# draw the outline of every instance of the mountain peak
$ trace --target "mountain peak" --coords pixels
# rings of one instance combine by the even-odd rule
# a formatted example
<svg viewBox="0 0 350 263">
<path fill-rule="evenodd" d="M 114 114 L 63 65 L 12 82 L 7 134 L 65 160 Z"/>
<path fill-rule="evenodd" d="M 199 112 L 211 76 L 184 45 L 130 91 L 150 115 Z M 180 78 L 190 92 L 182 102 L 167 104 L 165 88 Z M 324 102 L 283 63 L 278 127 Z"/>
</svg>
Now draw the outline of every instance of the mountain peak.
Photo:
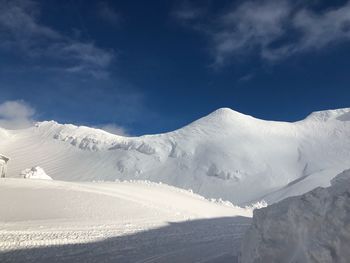
<svg viewBox="0 0 350 263">
<path fill-rule="evenodd" d="M 196 128 L 200 127 L 201 129 L 205 129 L 209 128 L 210 129 L 214 128 L 225 129 L 228 127 L 232 127 L 233 124 L 238 125 L 236 124 L 242 123 L 240 124 L 246 123 L 250 120 L 255 118 L 248 115 L 243 114 L 233 110 L 229 108 L 219 108 L 211 113 L 189 124 L 187 127 Z"/>
<path fill-rule="evenodd" d="M 241 113 L 237 111 L 233 110 L 229 108 L 219 108 L 205 117 L 203 118 L 208 119 L 213 121 L 218 120 L 241 120 L 253 118 L 252 116 Z"/>
<path fill-rule="evenodd" d="M 220 108 L 211 113 L 210 115 L 212 114 L 216 115 L 231 116 L 235 116 L 239 115 L 244 116 L 249 116 L 244 114 L 243 114 L 230 108 L 224 107 L 222 108 Z"/>
</svg>

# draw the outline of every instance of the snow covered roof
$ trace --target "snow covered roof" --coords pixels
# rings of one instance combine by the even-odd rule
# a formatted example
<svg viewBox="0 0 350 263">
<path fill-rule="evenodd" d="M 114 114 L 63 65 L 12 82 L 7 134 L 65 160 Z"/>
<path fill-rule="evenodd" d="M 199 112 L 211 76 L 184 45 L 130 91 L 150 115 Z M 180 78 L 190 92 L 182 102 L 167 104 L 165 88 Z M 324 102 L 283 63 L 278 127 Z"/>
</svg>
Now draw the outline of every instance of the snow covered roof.
<svg viewBox="0 0 350 263">
<path fill-rule="evenodd" d="M 0 155 L 0 160 L 5 160 L 3 161 L 7 162 L 11 159 L 1 154 Z"/>
</svg>

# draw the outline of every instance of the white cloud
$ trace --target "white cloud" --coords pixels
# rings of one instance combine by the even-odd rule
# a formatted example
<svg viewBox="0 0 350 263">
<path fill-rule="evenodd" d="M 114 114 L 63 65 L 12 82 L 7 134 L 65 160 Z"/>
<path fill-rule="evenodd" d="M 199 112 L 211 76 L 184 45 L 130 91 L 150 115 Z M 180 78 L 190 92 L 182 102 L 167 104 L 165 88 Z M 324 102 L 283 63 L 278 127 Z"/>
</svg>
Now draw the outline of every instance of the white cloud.
<svg viewBox="0 0 350 263">
<path fill-rule="evenodd" d="M 74 41 L 76 42 L 64 43 L 56 44 L 51 47 L 49 52 L 58 59 L 61 58 L 67 59 L 67 57 L 71 64 L 64 69 L 68 72 L 75 73 L 87 73 L 97 78 L 104 78 L 108 76 L 108 71 L 106 70 L 111 63 L 114 57 L 114 52 L 101 49 L 97 47 L 92 43 L 86 43 L 80 42 Z"/>
<path fill-rule="evenodd" d="M 11 129 L 20 129 L 29 127 L 33 125 L 33 123 L 38 122 L 35 119 L 36 112 L 34 108 L 24 101 L 22 100 L 14 100 L 12 101 L 6 101 L 0 104 L 0 128 Z M 110 133 L 122 136 L 130 136 L 126 128 L 113 123 L 98 125 L 93 127 L 104 130 Z"/>
<path fill-rule="evenodd" d="M 7 32 L 12 39 L 22 39 L 26 41 L 34 36 L 40 38 L 53 39 L 57 39 L 62 37 L 59 33 L 55 31 L 48 27 L 39 24 L 37 20 L 40 13 L 39 7 L 35 2 L 28 0 L 0 0 L 0 25 L 3 30 Z"/>
<path fill-rule="evenodd" d="M 295 15 L 293 21 L 293 25 L 303 33 L 302 38 L 298 45 L 297 44 L 297 49 L 302 50 L 319 49 L 324 47 L 332 43 L 341 41 L 350 40 L 350 1 L 347 4 L 341 7 L 318 14 L 315 13 L 306 9 L 302 10 Z"/>
<path fill-rule="evenodd" d="M 98 128 L 113 134 L 123 136 L 130 136 L 126 128 L 115 124 L 105 124 L 103 125 L 95 126 L 95 128 Z"/>
<path fill-rule="evenodd" d="M 288 17 L 290 10 L 289 4 L 285 1 L 260 1 L 258 2 L 245 2 L 238 7 L 222 16 L 219 21 L 221 30 L 220 28 L 217 32 L 212 32 L 212 34 L 214 45 L 215 59 L 217 64 L 223 64 L 228 55 L 237 55 L 237 52 L 247 51 L 257 47 L 263 50 L 268 48 L 269 45 L 284 34 L 284 20 Z"/>
<path fill-rule="evenodd" d="M 108 68 L 115 56 L 114 51 L 99 48 L 94 43 L 78 40 L 68 36 L 63 35 L 54 29 L 44 25 L 39 22 L 40 14 L 40 5 L 33 1 L 29 0 L 0 0 L 0 37 L 1 39 L 0 48 L 19 52 L 23 55 L 34 58 L 42 57 L 50 59 L 64 64 L 60 69 L 72 73 L 85 73 L 94 76 L 107 76 Z M 57 62 L 53 68 L 57 69 Z"/>
<path fill-rule="evenodd" d="M 214 59 L 214 66 L 220 66 L 231 62 L 235 57 L 249 53 L 257 53 L 263 59 L 270 61 L 278 61 L 299 53 L 321 50 L 333 44 L 348 41 L 350 40 L 350 1 L 342 5 L 321 11 L 316 11 L 310 6 L 310 2 L 282 0 L 251 0 L 246 1 L 227 9 L 214 19 L 214 22 L 207 21 L 204 25 L 202 19 L 198 22 L 201 26 L 193 26 L 194 21 L 190 26 L 193 29 L 199 30 L 208 35 L 211 45 L 211 49 Z M 187 20 L 185 16 L 182 20 Z"/>
<path fill-rule="evenodd" d="M 0 127 L 8 129 L 17 129 L 24 128 L 28 127 L 32 125 L 34 121 L 35 110 L 29 105 L 23 101 L 18 100 L 16 101 L 6 101 L 0 104 Z"/>
</svg>

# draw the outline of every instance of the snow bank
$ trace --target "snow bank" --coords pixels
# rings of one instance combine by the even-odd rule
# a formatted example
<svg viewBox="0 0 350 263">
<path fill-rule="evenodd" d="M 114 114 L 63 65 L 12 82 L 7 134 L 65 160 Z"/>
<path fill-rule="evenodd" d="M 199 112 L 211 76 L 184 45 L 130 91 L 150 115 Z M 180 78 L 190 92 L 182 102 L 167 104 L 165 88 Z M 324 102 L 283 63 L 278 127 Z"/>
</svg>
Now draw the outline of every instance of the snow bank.
<svg viewBox="0 0 350 263">
<path fill-rule="evenodd" d="M 300 263 L 313 262 L 349 262 L 350 254 L 350 169 L 340 174 L 331 181 L 331 187 L 325 188 L 317 188 L 301 196 L 289 198 L 280 202 L 262 209 L 254 211 L 253 223 L 251 227 L 248 231 L 242 243 L 240 262 L 244 263 L 261 262 L 296 262 Z"/>
<path fill-rule="evenodd" d="M 21 175 L 21 177 L 28 179 L 37 179 L 48 180 L 52 180 L 52 178 L 46 174 L 42 167 L 37 166 L 35 167 L 29 168 L 22 171 L 20 175 Z"/>
</svg>

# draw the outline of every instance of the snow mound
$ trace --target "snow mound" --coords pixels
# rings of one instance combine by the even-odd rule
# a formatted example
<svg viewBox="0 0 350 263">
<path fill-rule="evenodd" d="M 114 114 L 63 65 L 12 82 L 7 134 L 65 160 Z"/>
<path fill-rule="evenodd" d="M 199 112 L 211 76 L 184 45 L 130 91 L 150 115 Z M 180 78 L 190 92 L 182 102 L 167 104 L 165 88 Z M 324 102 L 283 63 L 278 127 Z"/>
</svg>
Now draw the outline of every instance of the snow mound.
<svg viewBox="0 0 350 263">
<path fill-rule="evenodd" d="M 0 139 L 6 139 L 8 136 L 8 132 L 5 130 L 1 128 L 0 129 Z"/>
<path fill-rule="evenodd" d="M 27 179 L 35 179 L 48 180 L 52 180 L 52 178 L 46 174 L 42 167 L 37 166 L 35 167 L 29 168 L 22 171 L 20 175 L 24 178 Z"/>
<path fill-rule="evenodd" d="M 240 263 L 265 262 L 296 262 L 300 263 L 315 262 L 349 262 L 350 254 L 350 169 L 340 174 L 331 181 L 331 187 L 325 188 L 317 188 L 301 196 L 289 198 L 280 202 L 259 210 L 254 211 L 253 223 L 251 227 L 247 232 L 242 244 Z"/>
</svg>

